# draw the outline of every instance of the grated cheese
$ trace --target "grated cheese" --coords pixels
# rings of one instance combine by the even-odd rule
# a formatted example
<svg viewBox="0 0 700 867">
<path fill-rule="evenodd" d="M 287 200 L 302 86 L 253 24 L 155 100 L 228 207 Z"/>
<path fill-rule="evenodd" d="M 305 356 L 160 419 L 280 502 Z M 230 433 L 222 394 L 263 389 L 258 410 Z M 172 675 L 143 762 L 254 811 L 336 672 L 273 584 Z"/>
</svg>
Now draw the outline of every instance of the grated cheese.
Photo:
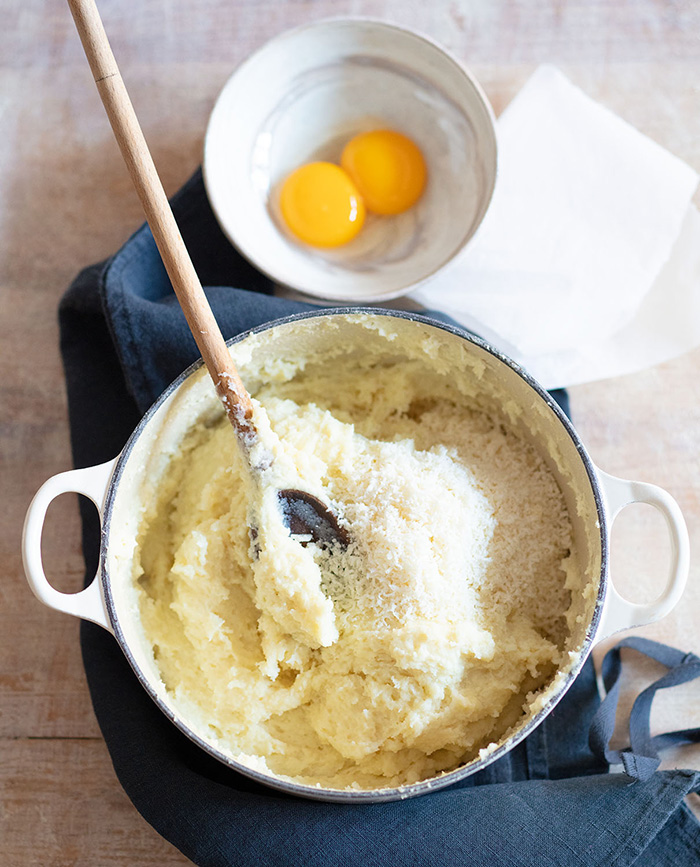
<svg viewBox="0 0 700 867">
<path fill-rule="evenodd" d="M 257 393 L 256 423 L 274 459 L 265 487 L 253 494 L 227 421 L 195 429 L 171 461 L 157 499 L 142 522 L 135 572 L 144 628 L 155 650 L 162 679 L 194 729 L 250 766 L 314 786 L 364 788 L 404 785 L 451 769 L 489 749 L 526 714 L 570 652 L 571 598 L 581 583 L 572 554 L 572 528 L 561 491 L 543 460 L 498 411 L 455 391 L 445 373 L 427 377 L 420 362 L 389 358 L 373 364 L 359 358 L 352 364 L 307 363 L 293 373 L 289 367 Z M 289 536 L 269 494 L 280 487 L 299 487 L 330 502 L 354 540 L 346 550 L 322 549 Z M 253 496 L 263 520 L 260 554 L 252 558 L 246 523 Z"/>
</svg>

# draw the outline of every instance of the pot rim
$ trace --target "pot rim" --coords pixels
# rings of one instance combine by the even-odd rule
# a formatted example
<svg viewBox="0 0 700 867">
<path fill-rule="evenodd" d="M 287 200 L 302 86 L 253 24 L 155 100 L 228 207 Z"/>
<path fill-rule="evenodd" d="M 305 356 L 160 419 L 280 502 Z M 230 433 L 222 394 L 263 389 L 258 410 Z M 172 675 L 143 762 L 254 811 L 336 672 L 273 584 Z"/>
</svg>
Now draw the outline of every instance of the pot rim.
<svg viewBox="0 0 700 867">
<path fill-rule="evenodd" d="M 140 683 L 165 716 L 190 740 L 231 769 L 266 786 L 291 795 L 329 802 L 365 804 L 407 799 L 441 789 L 463 780 L 499 759 L 515 747 L 539 726 L 564 696 L 583 666 L 592 648 L 600 625 L 608 580 L 609 554 L 608 523 L 601 488 L 594 465 L 571 422 L 551 396 L 526 370 L 483 339 L 463 328 L 412 311 L 381 309 L 369 307 L 333 307 L 310 310 L 267 322 L 246 331 L 226 341 L 230 347 L 253 335 L 293 322 L 329 315 L 353 316 L 358 315 L 386 316 L 414 321 L 440 329 L 472 343 L 506 365 L 527 383 L 554 414 L 572 441 L 587 474 L 596 506 L 599 527 L 601 558 L 599 584 L 593 613 L 576 662 L 568 672 L 562 685 L 529 721 L 489 754 L 438 776 L 403 786 L 359 791 L 344 789 L 319 788 L 274 776 L 249 767 L 224 753 L 198 735 L 163 701 L 139 666 L 125 638 L 117 613 L 106 563 L 106 554 L 111 526 L 111 520 L 118 484 L 133 448 L 144 429 L 161 406 L 189 376 L 202 367 L 204 362 L 200 357 L 187 368 L 167 387 L 146 412 L 132 433 L 117 459 L 105 499 L 101 537 L 99 574 L 106 608 L 114 635 Z"/>
</svg>

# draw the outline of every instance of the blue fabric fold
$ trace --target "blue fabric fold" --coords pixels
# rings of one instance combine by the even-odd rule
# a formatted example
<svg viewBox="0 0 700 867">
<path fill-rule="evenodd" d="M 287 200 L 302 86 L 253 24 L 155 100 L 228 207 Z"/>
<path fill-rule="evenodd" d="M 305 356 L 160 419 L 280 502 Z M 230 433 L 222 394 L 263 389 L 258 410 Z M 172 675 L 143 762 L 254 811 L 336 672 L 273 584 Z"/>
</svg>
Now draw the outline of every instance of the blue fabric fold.
<svg viewBox="0 0 700 867">
<path fill-rule="evenodd" d="M 649 779 L 660 765 L 659 750 L 674 744 L 700 742 L 700 729 L 686 729 L 668 733 L 652 738 L 650 732 L 650 718 L 652 702 L 658 690 L 680 685 L 700 677 L 700 659 L 695 654 L 683 652 L 659 643 L 638 637 L 630 637 L 622 640 L 606 654 L 602 666 L 602 676 L 606 691 L 606 698 L 597 711 L 591 723 L 589 744 L 595 755 L 611 764 L 621 763 L 628 774 L 642 780 Z M 630 715 L 630 746 L 622 750 L 614 750 L 607 748 L 615 727 L 615 719 L 622 669 L 621 651 L 625 648 L 633 649 L 655 660 L 668 668 L 668 673 L 644 690 L 635 700 Z"/>
<path fill-rule="evenodd" d="M 700 829 L 682 799 L 700 784 L 700 775 L 691 771 L 654 771 L 643 780 L 608 772 L 608 725 L 589 742 L 589 730 L 600 707 L 595 675 L 590 659 L 559 705 L 529 737 L 501 759 L 455 786 L 411 801 L 362 806 L 327 804 L 284 796 L 234 772 L 196 747 L 161 714 L 137 681 L 113 637 L 87 621 L 80 627 L 83 658 L 94 709 L 122 786 L 145 819 L 200 867 L 267 865 L 315 867 L 390 865 L 510 867 L 516 865 L 647 865 L 683 867 L 700 862 Z M 112 259 L 83 270 L 62 300 L 59 315 L 75 466 L 88 466 L 117 455 L 146 408 L 198 355 L 148 229 L 142 226 Z M 271 284 L 229 245 L 210 210 L 199 171 L 173 200 L 173 210 L 222 331 L 228 337 L 311 306 L 274 297 Z M 87 581 L 94 575 L 99 551 L 99 526 L 93 507 L 81 508 Z M 641 719 L 643 751 L 649 752 L 648 732 Z M 554 395 L 568 412 L 565 392 Z M 640 715 L 648 714 L 645 698 Z M 666 742 L 656 738 L 656 750 Z"/>
</svg>

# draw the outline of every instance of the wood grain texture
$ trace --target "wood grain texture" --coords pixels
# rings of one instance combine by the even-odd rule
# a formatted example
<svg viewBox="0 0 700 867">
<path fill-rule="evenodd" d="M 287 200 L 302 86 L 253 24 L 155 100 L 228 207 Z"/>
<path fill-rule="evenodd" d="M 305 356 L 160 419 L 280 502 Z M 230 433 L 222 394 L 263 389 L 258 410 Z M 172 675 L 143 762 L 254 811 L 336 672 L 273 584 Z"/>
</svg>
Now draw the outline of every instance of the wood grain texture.
<svg viewBox="0 0 700 867">
<path fill-rule="evenodd" d="M 208 302 L 183 240 L 114 56 L 98 10 L 94 0 L 67 0 L 101 99 L 128 171 L 140 200 L 164 265 L 187 322 L 230 420 L 240 439 L 246 442 L 256 434 L 252 422 L 253 408 L 250 396 L 242 382 Z"/>
<path fill-rule="evenodd" d="M 30 4 L 0 0 L 4 26 L 0 30 L 0 361 L 0 631 L 0 863 L 20 867 L 27 865 L 177 865 L 189 863 L 141 819 L 117 783 L 91 710 L 78 649 L 78 623 L 40 607 L 24 584 L 18 547 L 23 515 L 34 491 L 49 476 L 71 466 L 63 380 L 55 313 L 60 296 L 79 269 L 112 253 L 142 221 L 141 210 L 108 125 L 64 0 L 36 0 Z M 272 0 L 158 0 L 103 0 L 101 11 L 116 55 L 167 193 L 172 194 L 199 164 L 205 124 L 217 93 L 235 65 L 268 38 L 289 27 L 332 14 L 370 15 L 413 27 L 442 42 L 475 72 L 499 113 L 540 62 L 553 62 L 588 93 L 700 171 L 700 3 L 694 0 L 661 3 L 650 0 L 403 0 L 284 2 Z M 570 390 L 575 422 L 594 460 L 609 473 L 659 483 L 677 498 L 688 520 L 692 552 L 700 548 L 700 350 L 648 371 Z M 640 506 L 626 510 L 616 524 L 613 542 L 613 577 L 633 598 L 650 599 L 665 572 L 668 552 L 664 531 L 654 511 Z M 64 496 L 52 506 L 43 544 L 48 572 L 60 590 L 78 589 L 82 571 L 75 500 Z M 700 654 L 700 566 L 694 557 L 687 596 L 671 616 L 639 633 Z M 653 729 L 700 724 L 700 686 L 668 691 L 653 713 Z M 649 662 L 627 678 L 623 705 L 659 670 Z M 687 749 L 667 761 L 700 768 L 699 750 Z M 32 347 L 32 364 L 25 362 L 26 346 Z"/>
<path fill-rule="evenodd" d="M 3 775 L 3 823 L 2 848 L 3 864 L 63 867 L 119 867 L 123 865 L 140 865 L 154 867 L 169 867 L 191 863 L 137 816 L 127 796 L 114 781 L 112 769 L 104 743 L 99 739 L 21 739 L 0 742 L 0 765 Z"/>
</svg>

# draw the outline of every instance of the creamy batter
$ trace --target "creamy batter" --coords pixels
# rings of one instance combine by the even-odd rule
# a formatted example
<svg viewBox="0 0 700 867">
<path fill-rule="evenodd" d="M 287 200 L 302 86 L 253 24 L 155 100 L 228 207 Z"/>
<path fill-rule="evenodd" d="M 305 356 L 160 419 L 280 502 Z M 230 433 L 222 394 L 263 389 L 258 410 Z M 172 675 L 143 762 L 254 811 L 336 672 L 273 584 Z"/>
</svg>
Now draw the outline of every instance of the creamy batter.
<svg viewBox="0 0 700 867">
<path fill-rule="evenodd" d="M 572 579 L 571 524 L 557 482 L 530 445 L 516 435 L 495 411 L 452 392 L 449 379 L 427 382 L 418 362 L 311 364 L 256 392 L 256 422 L 275 462 L 261 478 L 251 480 L 227 420 L 192 427 L 173 456 L 155 502 L 142 519 L 135 570 L 143 625 L 164 683 L 188 724 L 244 763 L 302 783 L 333 788 L 377 788 L 407 784 L 455 768 L 488 747 L 522 719 L 534 694 L 565 661 Z M 285 487 L 303 488 L 330 504 L 351 535 L 350 547 L 324 549 L 288 534 L 276 504 L 276 490 Z M 248 532 L 251 521 L 259 532 L 253 546 Z"/>
</svg>

